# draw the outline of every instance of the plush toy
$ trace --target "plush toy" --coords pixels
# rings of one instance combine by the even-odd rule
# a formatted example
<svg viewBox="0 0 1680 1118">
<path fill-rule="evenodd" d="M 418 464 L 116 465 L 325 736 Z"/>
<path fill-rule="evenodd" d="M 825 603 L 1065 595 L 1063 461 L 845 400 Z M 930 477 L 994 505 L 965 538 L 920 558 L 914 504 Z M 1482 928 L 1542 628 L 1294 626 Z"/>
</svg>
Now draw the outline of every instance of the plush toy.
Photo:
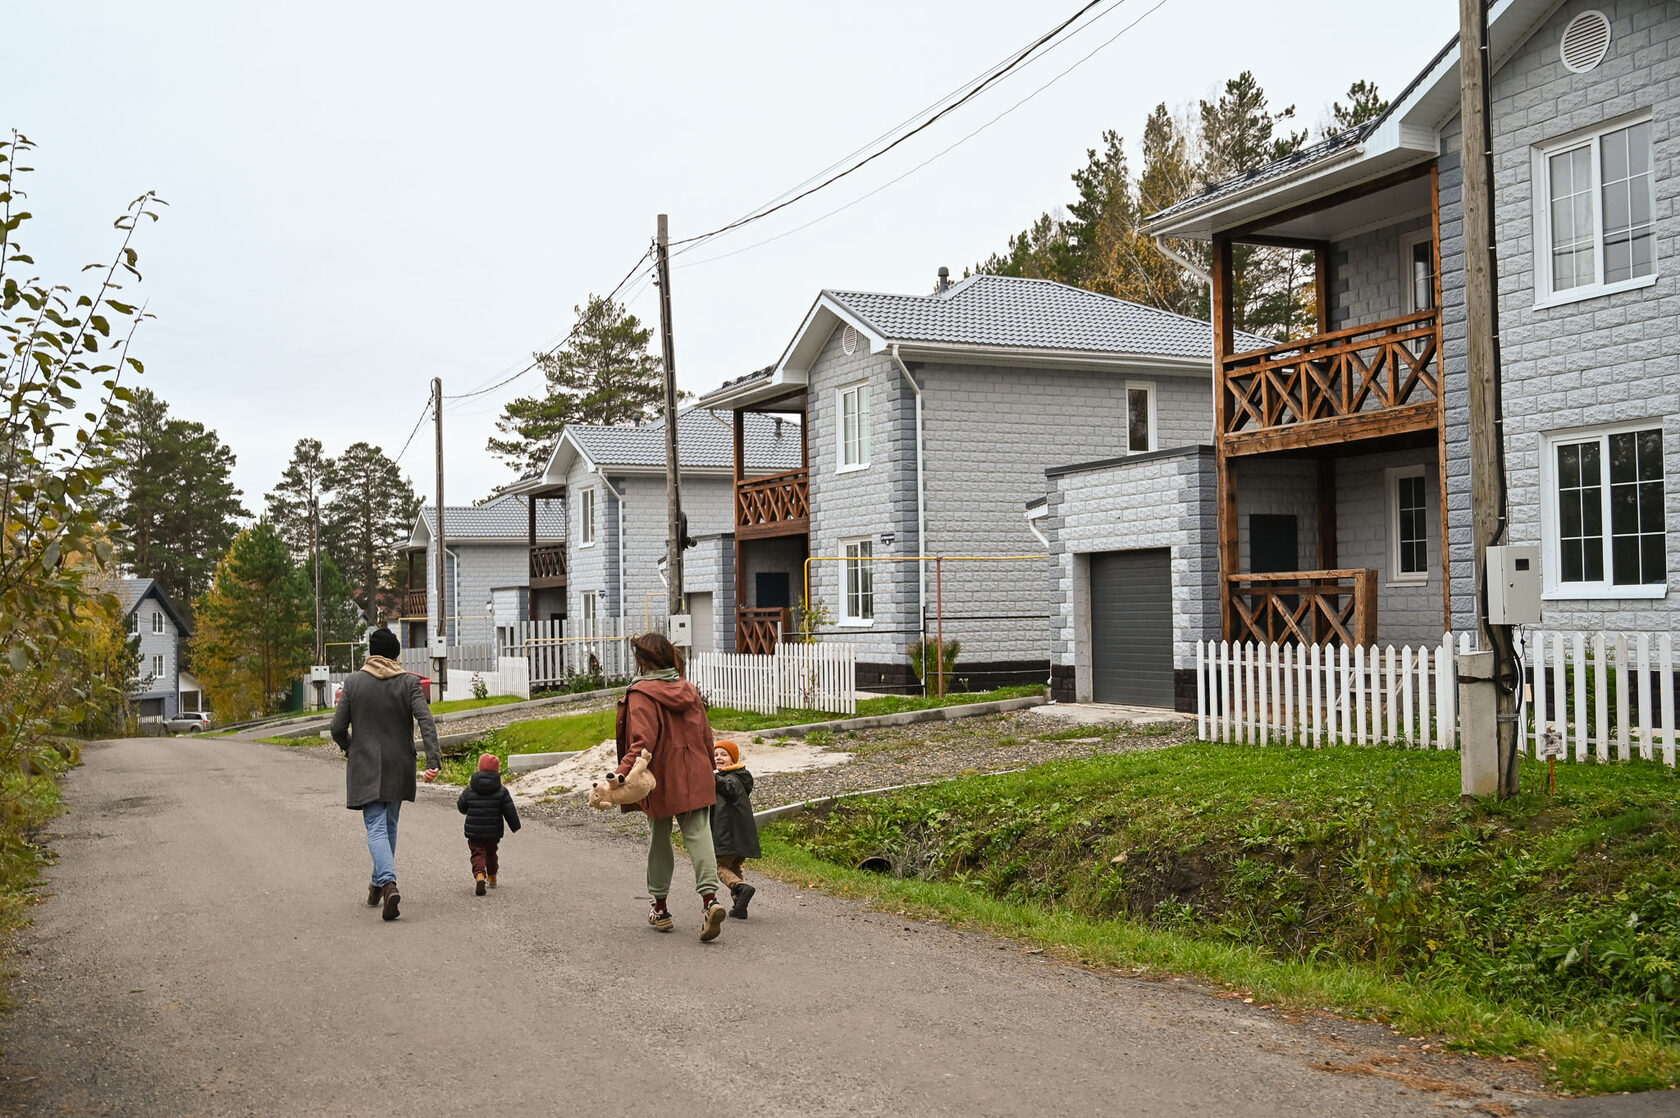
<svg viewBox="0 0 1680 1118">
<path fill-rule="evenodd" d="M 626 777 L 609 772 L 604 782 L 597 782 L 592 784 L 588 800 L 590 806 L 598 810 L 608 810 L 613 806 L 639 803 L 655 790 L 657 784 L 655 776 L 647 769 L 652 755 L 650 750 L 642 749 Z"/>
</svg>

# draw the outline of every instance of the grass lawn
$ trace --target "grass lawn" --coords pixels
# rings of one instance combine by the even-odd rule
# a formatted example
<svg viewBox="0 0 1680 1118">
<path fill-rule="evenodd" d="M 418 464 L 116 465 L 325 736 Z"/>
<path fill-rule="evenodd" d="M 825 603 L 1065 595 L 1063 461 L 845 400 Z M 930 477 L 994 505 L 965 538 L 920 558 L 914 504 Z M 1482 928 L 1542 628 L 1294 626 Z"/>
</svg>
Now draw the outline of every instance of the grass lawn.
<svg viewBox="0 0 1680 1118">
<path fill-rule="evenodd" d="M 324 738 L 316 734 L 306 736 L 296 737 L 272 736 L 254 739 L 261 743 L 288 746 L 317 746 L 330 742 L 330 738 Z"/>
<path fill-rule="evenodd" d="M 850 717 L 863 717 L 1023 697 L 1042 696 L 1045 690 L 1041 685 L 1007 687 L 980 693 L 955 693 L 944 696 L 888 696 L 858 701 L 856 714 L 851 716 L 812 710 L 784 710 L 771 716 L 724 707 L 711 707 L 708 713 L 713 730 L 720 733 L 741 732 L 827 721 Z"/>
<path fill-rule="evenodd" d="M 600 711 L 517 722 L 490 732 L 463 757 L 446 759 L 441 779 L 447 782 L 465 784 L 476 769 L 479 756 L 485 752 L 495 752 L 505 765 L 509 755 L 542 752 L 571 752 L 590 748 L 615 735 L 615 709 L 609 708 Z"/>
<path fill-rule="evenodd" d="M 1524 794 L 1504 803 L 1460 802 L 1458 754 L 1371 748 L 1247 748 L 1199 744 L 1048 764 L 1020 774 L 966 778 L 893 796 L 850 801 L 827 816 L 796 817 L 765 829 L 770 868 L 794 878 L 1027 940 L 1069 960 L 1198 976 L 1248 991 L 1258 1002 L 1381 1018 L 1409 1031 L 1435 1033 L 1468 1050 L 1538 1059 L 1558 1087 L 1585 1094 L 1680 1085 L 1680 775 L 1652 763 L 1562 766 L 1557 796 L 1545 796 L 1541 766 L 1525 765 Z M 879 855 L 895 866 L 891 875 L 864 874 L 850 868 Z"/>
<path fill-rule="evenodd" d="M 429 705 L 434 715 L 526 701 L 517 696 L 493 696 L 481 699 L 464 699 L 434 702 Z"/>
</svg>

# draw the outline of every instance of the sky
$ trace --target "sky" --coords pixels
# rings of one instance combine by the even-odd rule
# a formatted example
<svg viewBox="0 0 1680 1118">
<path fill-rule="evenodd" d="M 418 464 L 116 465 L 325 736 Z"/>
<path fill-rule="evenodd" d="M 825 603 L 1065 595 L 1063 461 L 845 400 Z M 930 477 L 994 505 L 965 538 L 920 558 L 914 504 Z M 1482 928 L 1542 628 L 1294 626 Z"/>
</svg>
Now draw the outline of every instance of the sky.
<svg viewBox="0 0 1680 1118">
<path fill-rule="evenodd" d="M 149 313 L 134 350 L 172 414 L 213 427 L 238 458 L 234 478 L 257 513 L 301 437 L 319 438 L 330 455 L 361 439 L 394 454 L 430 504 L 434 463 L 430 423 L 410 441 L 436 376 L 450 395 L 478 390 L 514 373 L 565 335 L 589 294 L 609 292 L 651 244 L 658 212 L 669 213 L 673 241 L 724 226 L 877 138 L 1074 14 L 1082 2 L 856 0 L 839 8 L 784 3 L 381 2 L 296 0 L 282 4 L 34 0 L 6 4 L 0 124 L 35 141 L 23 242 L 46 279 L 76 284 L 81 264 L 109 259 L 118 241 L 110 222 L 145 189 L 170 203 L 136 241 Z M 678 385 L 697 394 L 777 360 L 821 288 L 928 293 L 942 264 L 958 277 L 1045 211 L 1072 200 L 1070 175 L 1110 127 L 1134 145 L 1149 110 L 1216 97 L 1226 78 L 1252 68 L 1275 109 L 1291 104 L 1317 135 L 1334 100 L 1361 77 L 1395 95 L 1456 31 L 1455 0 L 1103 0 L 1069 40 L 863 170 L 775 215 L 675 255 L 671 288 Z M 484 448 L 505 403 L 542 387 L 534 371 L 503 387 L 444 407 L 447 503 L 479 500 L 516 473 Z M 660 309 L 644 265 L 626 288 L 632 312 L 656 326 Z"/>
</svg>

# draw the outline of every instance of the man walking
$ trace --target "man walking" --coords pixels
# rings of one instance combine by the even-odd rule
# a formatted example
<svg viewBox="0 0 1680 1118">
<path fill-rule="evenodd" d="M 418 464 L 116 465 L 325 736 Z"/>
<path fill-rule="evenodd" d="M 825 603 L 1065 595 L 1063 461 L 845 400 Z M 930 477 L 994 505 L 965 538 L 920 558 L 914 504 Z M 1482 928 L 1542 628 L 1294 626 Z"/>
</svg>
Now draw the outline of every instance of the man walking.
<svg viewBox="0 0 1680 1118">
<path fill-rule="evenodd" d="M 427 758 L 426 783 L 433 783 L 442 765 L 434 720 L 418 676 L 406 672 L 397 660 L 401 645 L 392 631 L 381 627 L 369 635 L 369 656 L 363 667 L 345 681 L 331 728 L 332 738 L 347 755 L 347 808 L 362 811 L 373 872 L 366 903 L 371 907 L 383 905 L 383 919 L 390 922 L 399 916 L 400 897 L 394 863 L 401 802 L 415 800 L 417 792 L 413 727 L 418 721 Z"/>
</svg>

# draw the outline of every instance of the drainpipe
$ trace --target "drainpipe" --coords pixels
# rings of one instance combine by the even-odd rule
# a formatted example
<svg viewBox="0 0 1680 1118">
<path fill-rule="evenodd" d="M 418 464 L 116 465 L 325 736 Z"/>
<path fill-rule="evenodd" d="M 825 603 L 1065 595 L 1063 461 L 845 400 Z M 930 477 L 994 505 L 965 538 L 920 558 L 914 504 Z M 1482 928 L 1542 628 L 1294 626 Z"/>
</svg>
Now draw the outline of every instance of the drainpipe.
<svg viewBox="0 0 1680 1118">
<path fill-rule="evenodd" d="M 448 630 L 454 634 L 457 644 L 464 643 L 461 639 L 460 630 L 461 615 L 459 613 L 459 556 L 446 546 L 442 549 L 445 556 L 454 562 L 452 573 L 453 588 L 451 594 L 452 605 L 458 611 L 452 618 L 456 624 L 452 629 Z M 441 600 L 437 606 L 441 615 L 446 607 Z"/>
<path fill-rule="evenodd" d="M 917 509 L 918 552 L 923 555 L 929 554 L 925 530 L 924 444 L 923 425 L 923 393 L 900 356 L 898 345 L 895 343 L 888 347 L 890 356 L 915 394 L 916 489 Z M 925 624 L 926 612 L 926 592 L 925 563 L 918 561 L 918 591 L 920 620 Z"/>
<path fill-rule="evenodd" d="M 611 483 L 598 464 L 591 469 L 599 478 L 606 489 L 615 499 L 617 510 L 616 517 L 618 565 L 618 586 L 621 622 L 627 614 L 627 606 L 625 590 L 624 541 L 624 497 Z"/>
<path fill-rule="evenodd" d="M 1158 252 L 1187 272 L 1198 278 L 1209 287 L 1210 329 L 1210 354 L 1213 438 L 1217 440 L 1218 402 L 1220 371 L 1217 364 L 1217 348 L 1213 343 L 1212 331 L 1216 328 L 1212 320 L 1216 312 L 1213 303 L 1213 276 L 1193 261 L 1172 248 L 1164 235 L 1158 234 L 1153 239 L 1153 243 Z"/>
</svg>

